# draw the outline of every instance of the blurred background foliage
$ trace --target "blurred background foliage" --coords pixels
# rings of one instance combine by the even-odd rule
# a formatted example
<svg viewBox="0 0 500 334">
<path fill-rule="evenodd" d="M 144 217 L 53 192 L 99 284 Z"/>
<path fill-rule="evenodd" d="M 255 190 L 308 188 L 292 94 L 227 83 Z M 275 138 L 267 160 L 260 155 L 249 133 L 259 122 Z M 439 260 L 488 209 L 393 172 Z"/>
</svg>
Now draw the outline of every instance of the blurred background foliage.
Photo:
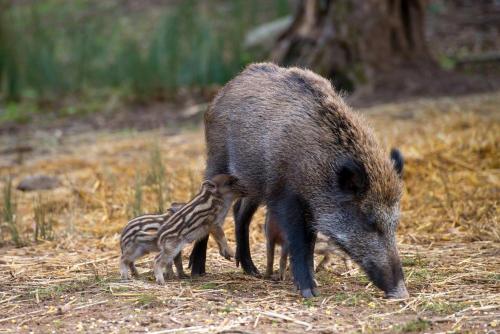
<svg viewBox="0 0 500 334">
<path fill-rule="evenodd" d="M 168 101 L 189 105 L 208 101 L 216 90 L 249 63 L 269 59 L 271 52 L 276 46 L 276 37 L 293 42 L 294 35 L 283 38 L 292 21 L 293 15 L 304 1 L 294 0 L 38 0 L 0 0 L 0 124 L 27 123 L 36 115 L 44 118 L 88 114 L 105 111 L 124 110 L 123 106 Z M 430 54 L 439 66 L 446 70 L 456 70 L 460 62 L 477 63 L 492 60 L 496 64 L 500 58 L 498 38 L 500 7 L 494 0 L 475 1 L 471 0 L 430 0 L 426 9 L 425 31 Z M 425 87 L 434 82 L 435 73 L 424 76 L 418 68 L 416 76 L 409 80 L 406 72 L 401 72 L 400 77 L 388 78 L 389 85 L 381 85 L 383 91 L 371 94 L 391 99 L 394 94 L 404 92 L 399 83 L 401 78 L 410 85 L 413 80 L 423 77 Z M 426 89 L 446 94 L 462 84 L 444 78 L 441 85 L 453 88 L 432 87 Z M 307 35 L 301 46 L 303 54 L 310 55 L 308 45 L 318 41 Z M 297 63 L 301 66 L 307 66 L 333 80 L 342 78 L 341 73 L 321 73 L 317 68 Z M 481 78 L 464 87 L 463 92 L 481 84 Z M 486 73 L 497 73 L 497 65 L 486 68 Z M 324 18 L 317 18 L 315 24 L 327 26 Z M 316 0 L 322 6 L 329 1 Z M 291 47 L 292 56 L 298 51 Z M 356 0 L 343 1 L 354 4 Z M 358 73 L 355 65 L 352 73 Z M 341 90 L 353 90 L 340 86 Z"/>
<path fill-rule="evenodd" d="M 290 14 L 290 6 L 288 0 L 256 1 L 235 0 L 231 1 L 169 1 L 156 4 L 152 1 L 62 0 L 45 0 L 41 1 L 12 1 L 0 7 L 0 91 L 3 99 L 7 101 L 33 100 L 51 102 L 69 94 L 107 95 L 113 91 L 137 100 L 163 99 L 172 96 L 181 87 L 201 87 L 223 83 L 240 71 L 243 66 L 257 57 L 242 47 L 245 34 L 250 27 Z"/>
</svg>

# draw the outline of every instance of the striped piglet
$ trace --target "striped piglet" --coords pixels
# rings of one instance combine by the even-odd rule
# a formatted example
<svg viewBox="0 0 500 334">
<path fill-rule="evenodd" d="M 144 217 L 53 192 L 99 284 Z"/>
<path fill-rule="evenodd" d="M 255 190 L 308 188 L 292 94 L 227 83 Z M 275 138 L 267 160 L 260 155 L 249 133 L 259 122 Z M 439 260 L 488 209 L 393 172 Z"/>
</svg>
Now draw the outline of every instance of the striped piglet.
<svg viewBox="0 0 500 334">
<path fill-rule="evenodd" d="M 265 226 L 267 257 L 267 264 L 265 277 L 270 279 L 273 273 L 274 256 L 274 252 L 276 244 L 281 245 L 281 252 L 279 266 L 279 280 L 285 280 L 286 270 L 289 251 L 289 246 L 281 229 L 275 217 L 268 211 L 266 215 Z M 316 272 L 323 270 L 326 266 L 332 262 L 332 256 L 335 255 L 339 256 L 343 261 L 347 270 L 352 270 L 353 268 L 352 262 L 344 252 L 323 234 L 318 233 L 314 252 L 318 255 L 323 255 L 323 258 L 316 268 Z"/>
<path fill-rule="evenodd" d="M 219 219 L 224 207 L 224 202 L 242 195 L 241 189 L 237 184 L 237 178 L 224 174 L 219 174 L 208 180 L 203 183 L 199 193 L 189 202 L 169 218 L 167 222 L 163 224 L 158 232 L 158 246 L 160 253 L 155 257 L 154 268 L 155 279 L 158 284 L 164 284 L 163 268 L 170 266 L 172 262 L 186 244 L 196 241 L 206 236 L 210 231 L 219 245 L 220 249 L 229 249 L 222 228 L 223 220 Z M 232 252 L 225 257 L 235 256 Z"/>
<path fill-rule="evenodd" d="M 159 251 L 157 244 L 157 233 L 160 227 L 176 212 L 185 204 L 182 203 L 173 203 L 166 213 L 157 215 L 143 215 L 130 220 L 121 233 L 120 244 L 121 249 L 120 268 L 121 278 L 125 280 L 130 279 L 129 272 L 129 268 L 133 276 L 138 277 L 138 272 L 134 263 L 137 259 L 149 253 Z M 181 254 L 175 258 L 176 269 L 179 277 L 187 277 L 183 271 Z M 173 276 L 171 265 L 167 270 L 168 275 Z"/>
<path fill-rule="evenodd" d="M 154 252 L 159 252 L 158 243 L 158 231 L 162 225 L 166 223 L 171 216 L 182 208 L 186 204 L 182 203 L 173 203 L 166 213 L 157 215 L 143 215 L 135 218 L 128 222 L 121 235 L 120 244 L 122 254 L 120 260 L 120 268 L 121 278 L 125 280 L 130 279 L 129 268 L 134 278 L 139 275 L 134 263 L 137 259 L 147 254 Z M 224 257 L 229 260 L 234 257 L 234 253 L 227 243 L 224 232 L 221 228 L 210 228 L 210 233 L 218 243 L 219 253 Z M 183 269 L 181 251 L 174 259 L 178 277 L 183 278 L 188 278 Z M 169 279 L 174 276 L 171 263 L 166 268 L 166 277 Z"/>
</svg>

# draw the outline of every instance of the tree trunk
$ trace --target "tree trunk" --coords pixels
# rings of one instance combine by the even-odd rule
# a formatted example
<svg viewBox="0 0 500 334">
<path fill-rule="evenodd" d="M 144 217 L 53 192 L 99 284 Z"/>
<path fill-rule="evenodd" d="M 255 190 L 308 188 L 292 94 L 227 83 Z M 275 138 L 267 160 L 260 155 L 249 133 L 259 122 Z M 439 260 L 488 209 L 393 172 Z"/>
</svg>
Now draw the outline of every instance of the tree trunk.
<svg viewBox="0 0 500 334">
<path fill-rule="evenodd" d="M 426 0 L 300 0 L 294 20 L 289 28 L 280 37 L 272 55 L 274 61 L 283 65 L 295 65 L 309 68 L 322 75 L 331 79 L 337 88 L 352 91 L 360 86 L 371 87 L 385 73 L 389 73 L 396 67 L 405 67 L 432 63 L 425 41 L 424 28 Z"/>
</svg>

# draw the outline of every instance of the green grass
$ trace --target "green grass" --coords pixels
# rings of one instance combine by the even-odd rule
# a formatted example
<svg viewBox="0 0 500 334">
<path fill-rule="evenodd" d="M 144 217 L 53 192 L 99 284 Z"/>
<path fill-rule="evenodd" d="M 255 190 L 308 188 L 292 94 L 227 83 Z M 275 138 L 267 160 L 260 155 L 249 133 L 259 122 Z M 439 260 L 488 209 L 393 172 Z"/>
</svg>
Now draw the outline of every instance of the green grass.
<svg viewBox="0 0 500 334">
<path fill-rule="evenodd" d="M 413 274 L 410 279 L 413 282 L 419 284 L 425 284 L 431 281 L 431 277 L 432 277 L 436 278 L 430 270 L 426 268 L 416 268 L 413 273 Z"/>
<path fill-rule="evenodd" d="M 231 313 L 234 309 L 234 308 L 228 305 L 225 306 L 225 307 L 221 309 L 221 312 L 226 313 L 224 314 L 228 314 Z"/>
<path fill-rule="evenodd" d="M 403 267 L 420 267 L 425 266 L 428 262 L 423 259 L 418 253 L 416 256 L 405 256 L 401 258 L 401 260 Z"/>
<path fill-rule="evenodd" d="M 303 301 L 303 305 L 307 307 L 308 308 L 313 307 L 315 304 L 313 299 L 311 298 L 307 299 L 304 299 Z"/>
<path fill-rule="evenodd" d="M 429 329 L 431 325 L 431 322 L 420 318 L 417 319 L 413 320 L 412 320 L 402 325 L 395 326 L 395 330 L 398 332 L 406 333 L 413 332 L 423 332 Z"/>
<path fill-rule="evenodd" d="M 373 298 L 372 294 L 368 292 L 362 291 L 355 291 L 347 293 L 344 292 L 340 292 L 335 294 L 333 299 L 336 303 L 348 306 L 356 306 L 370 302 Z"/>
<path fill-rule="evenodd" d="M 10 102 L 5 105 L 4 110 L 0 114 L 0 122 L 13 122 L 22 124 L 27 123 L 32 120 L 32 115 L 38 111 L 31 105 L 26 103 L 18 103 Z"/>
<path fill-rule="evenodd" d="M 166 208 L 165 204 L 170 198 L 170 192 L 166 183 L 166 169 L 163 160 L 160 147 L 157 143 L 153 147 L 150 154 L 149 169 L 146 179 L 146 184 L 152 187 L 156 197 L 157 207 L 157 212 L 161 213 L 165 212 Z"/>
<path fill-rule="evenodd" d="M 424 310 L 429 312 L 433 314 L 442 315 L 447 315 L 455 313 L 462 310 L 466 308 L 468 306 L 464 303 L 460 302 L 453 302 L 441 301 L 435 302 L 429 301 L 422 306 Z"/>
<path fill-rule="evenodd" d="M 213 283 L 212 283 L 208 282 L 210 283 L 205 283 L 200 286 L 201 289 L 208 290 L 215 289 L 217 288 L 217 284 Z"/>
<path fill-rule="evenodd" d="M 438 58 L 438 62 L 441 68 L 442 68 L 446 70 L 452 70 L 456 67 L 456 63 L 457 61 L 453 57 L 445 56 L 447 55 L 443 55 Z"/>
<path fill-rule="evenodd" d="M 224 83 L 241 70 L 244 65 L 256 59 L 255 55 L 243 49 L 242 44 L 246 32 L 257 24 L 290 14 L 289 1 L 283 0 L 249 2 L 241 0 L 213 2 L 208 6 L 202 1 L 187 0 L 175 5 L 168 4 L 159 8 L 149 5 L 138 11 L 130 11 L 119 2 L 42 0 L 23 4 L 13 3 L 0 9 L 0 100 L 19 102 L 29 98 L 44 102 L 60 101 L 61 97 L 84 94 L 90 90 L 121 91 L 126 98 L 141 101 L 174 97 L 179 88 L 195 88 Z M 0 114 L 0 120 L 27 121 L 26 115 L 12 115 L 16 109 L 12 109 L 4 115 Z M 78 108 L 64 107 L 62 112 L 70 115 L 81 112 Z"/>
<path fill-rule="evenodd" d="M 492 273 L 492 274 L 487 275 L 487 279 L 497 283 L 500 283 L 500 274 L 496 273 Z"/>
<path fill-rule="evenodd" d="M 16 202 L 15 202 L 12 184 L 12 180 L 10 177 L 5 180 L 5 184 L 3 189 L 2 212 L 2 224 L 0 224 L 1 231 L 0 238 L 3 238 L 3 231 L 4 229 L 8 231 L 10 235 L 12 241 L 16 247 L 20 247 L 24 245 L 24 243 L 20 235 L 17 223 L 16 210 Z"/>
<path fill-rule="evenodd" d="M 43 202 L 41 195 L 39 195 L 35 201 L 33 206 L 34 208 L 34 218 L 35 222 L 34 239 L 35 242 L 42 240 L 54 240 L 53 220 L 49 216 L 46 208 Z"/>
<path fill-rule="evenodd" d="M 40 301 L 53 300 L 63 295 L 76 292 L 82 292 L 87 290 L 91 286 L 105 283 L 105 281 L 97 277 L 92 278 L 79 281 L 75 281 L 67 283 L 63 283 L 46 287 L 41 287 L 34 289 L 29 292 L 29 297 Z"/>
<path fill-rule="evenodd" d="M 162 302 L 154 295 L 146 293 L 139 295 L 135 300 L 135 304 L 143 308 L 150 308 L 163 305 L 162 304 Z"/>
<path fill-rule="evenodd" d="M 143 182 L 139 172 L 136 172 L 134 187 L 134 192 L 133 201 L 129 204 L 128 209 L 128 215 L 130 219 L 137 217 L 143 214 L 143 192 L 142 190 Z"/>
</svg>

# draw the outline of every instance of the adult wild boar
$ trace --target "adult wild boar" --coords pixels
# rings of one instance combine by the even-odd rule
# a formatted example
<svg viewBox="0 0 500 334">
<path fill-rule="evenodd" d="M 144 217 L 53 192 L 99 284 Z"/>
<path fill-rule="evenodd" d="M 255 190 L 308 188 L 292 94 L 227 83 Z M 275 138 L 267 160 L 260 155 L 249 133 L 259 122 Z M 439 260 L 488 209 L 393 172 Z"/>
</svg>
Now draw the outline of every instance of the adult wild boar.
<svg viewBox="0 0 500 334">
<path fill-rule="evenodd" d="M 206 178 L 210 178 L 217 174 L 230 174 L 236 176 L 249 194 L 235 203 L 234 210 L 237 244 L 236 255 L 246 273 L 259 274 L 250 257 L 248 232 L 250 221 L 259 205 L 265 204 L 278 221 L 283 230 L 289 247 L 294 281 L 304 297 L 315 295 L 313 256 L 316 230 L 332 239 L 363 268 L 375 285 L 384 291 L 387 297 L 403 298 L 408 296 L 395 238 L 395 232 L 399 218 L 399 207 L 402 185 L 401 177 L 403 161 L 399 151 L 393 150 L 390 159 L 377 142 L 372 132 L 361 117 L 351 111 L 327 80 L 310 71 L 297 68 L 284 68 L 268 63 L 252 64 L 221 89 L 205 115 L 207 154 Z M 204 273 L 207 238 L 197 244 L 191 256 L 193 275 Z M 232 204 L 228 201 L 223 217 Z"/>
</svg>

